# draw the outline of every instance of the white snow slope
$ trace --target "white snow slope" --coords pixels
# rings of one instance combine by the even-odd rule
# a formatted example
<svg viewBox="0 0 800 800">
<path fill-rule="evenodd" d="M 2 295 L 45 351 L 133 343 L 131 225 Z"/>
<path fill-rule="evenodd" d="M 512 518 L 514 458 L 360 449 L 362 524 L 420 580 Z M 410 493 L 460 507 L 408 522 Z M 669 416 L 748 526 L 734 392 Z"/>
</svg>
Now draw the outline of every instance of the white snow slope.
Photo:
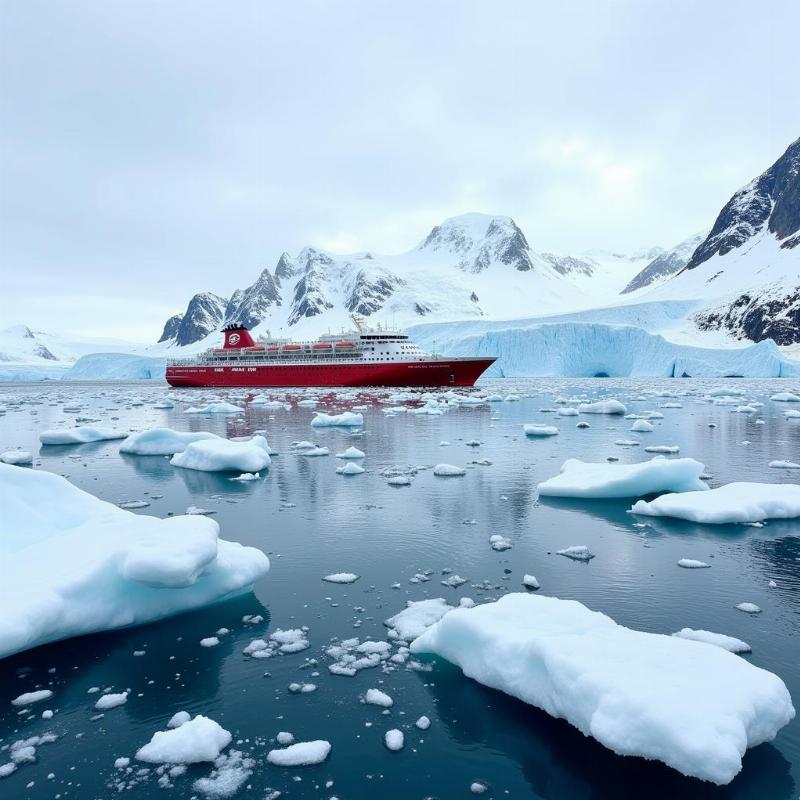
<svg viewBox="0 0 800 800">
<path fill-rule="evenodd" d="M 203 516 L 179 516 L 163 519 L 128 512 L 78 489 L 62 477 L 49 473 L 0 464 L 0 609 L 0 657 L 68 637 L 145 623 L 211 603 L 246 590 L 269 569 L 269 560 L 260 550 L 218 539 L 219 524 Z"/>
<path fill-rule="evenodd" d="M 780 678 L 717 646 L 673 636 L 641 632 L 626 628 L 575 601 L 525 594 L 508 594 L 496 602 L 452 610 L 411 644 L 412 653 L 434 653 L 459 666 L 468 677 L 520 699 L 566 721 L 620 755 L 633 755 L 661 761 L 684 774 L 722 785 L 728 783 L 740 772 L 745 749 L 773 739 L 781 728 L 794 718 L 795 712 L 787 688 Z"/>
</svg>

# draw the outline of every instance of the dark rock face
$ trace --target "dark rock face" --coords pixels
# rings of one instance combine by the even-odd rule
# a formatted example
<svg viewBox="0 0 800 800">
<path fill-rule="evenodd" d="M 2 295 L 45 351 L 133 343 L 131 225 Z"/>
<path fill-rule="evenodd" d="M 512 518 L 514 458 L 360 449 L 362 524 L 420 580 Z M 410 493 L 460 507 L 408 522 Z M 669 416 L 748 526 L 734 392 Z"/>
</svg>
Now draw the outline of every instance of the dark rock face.
<svg viewBox="0 0 800 800">
<path fill-rule="evenodd" d="M 368 316 L 380 310 L 398 287 L 405 283 L 402 279 L 389 275 L 378 277 L 368 275 L 364 270 L 360 270 L 356 275 L 353 288 L 345 303 L 347 309 L 351 312 L 364 316 Z"/>
<path fill-rule="evenodd" d="M 280 305 L 280 295 L 278 286 L 268 269 L 264 269 L 257 280 L 250 286 L 244 290 L 237 290 L 227 305 L 224 314 L 224 320 L 227 325 L 233 323 L 242 325 L 247 328 L 252 328 L 264 321 L 273 305 Z"/>
<path fill-rule="evenodd" d="M 721 309 L 701 313 L 695 317 L 698 327 L 703 330 L 727 329 L 739 338 L 760 341 L 771 338 L 779 345 L 788 345 L 800 342 L 800 287 L 796 287 L 792 292 L 766 299 L 746 293 L 741 295 L 729 305 Z"/>
<path fill-rule="evenodd" d="M 173 339 L 177 336 L 180 325 L 183 319 L 184 314 L 180 313 L 169 318 L 164 326 L 162 334 L 158 341 L 159 343 Z"/>
<path fill-rule="evenodd" d="M 655 256 L 628 284 L 620 294 L 630 293 L 677 274 L 686 266 L 695 250 L 706 239 L 707 231 L 687 239 L 668 251 L 663 251 Z"/>
<path fill-rule="evenodd" d="M 274 280 L 279 287 L 283 281 L 287 280 L 296 275 L 298 271 L 296 266 L 288 253 L 284 252 L 280 257 L 276 265 L 274 272 Z"/>
<path fill-rule="evenodd" d="M 694 269 L 716 254 L 723 255 L 739 247 L 765 227 L 779 239 L 791 236 L 800 230 L 800 139 L 797 139 L 787 150 L 765 173 L 735 193 L 721 211 L 708 237 L 696 250 L 686 266 L 687 270 Z"/>
<path fill-rule="evenodd" d="M 201 340 L 220 327 L 228 303 L 227 299 L 208 292 L 197 294 L 192 298 L 175 331 L 174 338 L 175 344 L 182 346 L 194 343 Z M 180 315 L 176 315 L 167 324 L 162 339 L 167 332 L 167 326 Z"/>
</svg>

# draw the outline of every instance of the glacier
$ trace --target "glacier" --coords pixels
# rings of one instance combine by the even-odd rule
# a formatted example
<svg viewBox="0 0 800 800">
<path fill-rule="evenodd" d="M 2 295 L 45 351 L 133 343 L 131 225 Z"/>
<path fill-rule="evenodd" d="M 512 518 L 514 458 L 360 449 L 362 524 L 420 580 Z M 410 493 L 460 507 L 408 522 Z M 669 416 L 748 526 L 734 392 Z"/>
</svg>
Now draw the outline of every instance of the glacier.
<svg viewBox="0 0 800 800">
<path fill-rule="evenodd" d="M 433 653 L 459 666 L 465 675 L 563 719 L 619 755 L 633 755 L 660 761 L 684 774 L 722 785 L 729 783 L 740 771 L 746 749 L 774 739 L 780 729 L 796 715 L 787 687 L 779 677 L 718 646 L 673 636 L 639 631 L 621 626 L 609 617 L 575 601 L 514 592 L 493 603 L 451 610 L 411 644 L 412 654 Z"/>
<path fill-rule="evenodd" d="M 81 356 L 70 369 L 61 378 L 68 381 L 93 380 L 165 380 L 166 359 L 121 353 L 94 353 Z"/>
<path fill-rule="evenodd" d="M 582 321 L 520 323 L 508 320 L 504 323 L 447 323 L 411 327 L 408 333 L 425 349 L 435 349 L 453 357 L 496 357 L 497 361 L 484 373 L 485 377 L 720 377 L 800 377 L 800 362 L 787 359 L 770 339 L 740 349 L 704 348 L 672 343 L 659 334 L 649 333 L 638 326 Z"/>
<path fill-rule="evenodd" d="M 0 464 L 0 607 L 0 658 L 56 640 L 151 622 L 244 592 L 269 569 L 269 560 L 260 550 L 218 538 L 219 524 L 204 516 L 177 516 L 164 519 L 128 512 L 81 490 L 56 474 Z"/>
</svg>

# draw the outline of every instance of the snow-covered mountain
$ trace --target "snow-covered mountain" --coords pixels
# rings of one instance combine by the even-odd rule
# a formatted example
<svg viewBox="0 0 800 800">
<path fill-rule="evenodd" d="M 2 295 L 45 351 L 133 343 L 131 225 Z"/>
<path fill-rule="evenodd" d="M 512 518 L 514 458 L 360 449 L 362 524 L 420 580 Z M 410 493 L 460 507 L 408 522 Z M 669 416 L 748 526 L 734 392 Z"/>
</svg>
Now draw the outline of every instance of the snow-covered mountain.
<svg viewBox="0 0 800 800">
<path fill-rule="evenodd" d="M 709 233 L 707 229 L 681 242 L 670 249 L 659 253 L 650 261 L 644 269 L 640 272 L 622 289 L 621 294 L 628 294 L 646 287 L 662 283 L 680 272 L 688 263 L 698 246 L 704 242 Z"/>
<path fill-rule="evenodd" d="M 224 324 L 236 322 L 256 330 L 295 336 L 314 336 L 330 328 L 349 327 L 351 313 L 404 326 L 422 321 L 520 317 L 589 307 L 614 298 L 630 279 L 660 252 L 661 248 L 650 248 L 631 255 L 593 251 L 581 257 L 534 251 L 512 218 L 473 213 L 451 218 L 434 227 L 418 246 L 401 255 L 378 255 L 371 252 L 340 255 L 307 246 L 295 256 L 283 252 L 273 270 L 264 269 L 253 284 L 235 292 L 229 301 L 206 292 L 193 297 L 184 313 L 173 316 L 165 325 L 159 350 L 211 343 L 204 341 Z"/>
<path fill-rule="evenodd" d="M 742 340 L 760 341 L 770 337 L 783 346 L 800 342 L 800 140 L 798 138 L 768 170 L 735 193 L 723 208 L 709 234 L 697 248 L 683 270 L 673 278 L 640 298 L 651 300 L 691 298 L 701 301 L 702 307 L 693 318 L 700 330 L 720 330 Z"/>
</svg>

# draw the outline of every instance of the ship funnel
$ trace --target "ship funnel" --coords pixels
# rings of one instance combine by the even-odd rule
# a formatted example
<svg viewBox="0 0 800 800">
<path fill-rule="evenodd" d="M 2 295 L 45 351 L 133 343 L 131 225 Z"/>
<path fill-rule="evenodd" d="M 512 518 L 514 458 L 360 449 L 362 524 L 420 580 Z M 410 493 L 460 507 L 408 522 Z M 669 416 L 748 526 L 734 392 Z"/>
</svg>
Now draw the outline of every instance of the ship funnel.
<svg viewBox="0 0 800 800">
<path fill-rule="evenodd" d="M 223 330 L 225 338 L 224 345 L 224 349 L 237 349 L 249 347 L 253 347 L 255 344 L 247 328 L 240 325 L 228 325 Z"/>
</svg>

